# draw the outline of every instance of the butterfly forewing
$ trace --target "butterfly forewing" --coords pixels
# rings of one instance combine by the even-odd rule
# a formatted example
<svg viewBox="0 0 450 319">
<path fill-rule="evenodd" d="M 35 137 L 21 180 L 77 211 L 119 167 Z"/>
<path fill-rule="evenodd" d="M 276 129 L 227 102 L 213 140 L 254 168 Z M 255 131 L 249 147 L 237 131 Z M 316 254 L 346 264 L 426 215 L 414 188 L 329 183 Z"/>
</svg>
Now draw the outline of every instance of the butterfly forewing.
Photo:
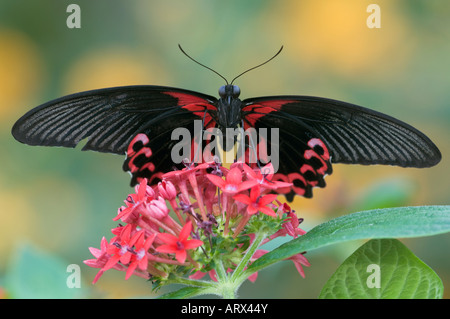
<svg viewBox="0 0 450 319">
<path fill-rule="evenodd" d="M 356 105 L 329 99 L 304 96 L 276 96 L 243 100 L 244 109 L 258 105 L 262 105 L 269 111 L 265 114 L 259 116 L 260 120 L 266 117 L 276 117 L 280 127 L 284 126 L 284 122 L 293 118 L 297 119 L 310 127 L 312 135 L 315 135 L 325 143 L 329 150 L 333 163 L 362 164 L 380 164 L 395 165 L 405 167 L 428 167 L 437 164 L 441 158 L 439 150 L 431 140 L 415 128 L 390 116 L 365 108 Z M 291 132 L 305 130 L 300 125 L 297 130 L 293 128 Z"/>
<path fill-rule="evenodd" d="M 132 138 L 139 133 L 147 131 L 151 134 L 174 129 L 179 126 L 176 121 L 177 116 L 187 119 L 197 117 L 192 115 L 192 112 L 182 107 L 190 102 L 189 97 L 197 103 L 201 100 L 206 105 L 212 106 L 216 99 L 207 95 L 186 90 L 160 86 L 127 86 L 95 90 L 78 93 L 63 97 L 46 103 L 33 109 L 20 118 L 13 127 L 12 134 L 18 141 L 31 145 L 56 146 L 74 147 L 83 139 L 89 138 L 83 150 L 92 150 L 120 154 L 124 154 Z M 174 93 L 182 93 L 186 96 L 182 102 Z"/>
</svg>

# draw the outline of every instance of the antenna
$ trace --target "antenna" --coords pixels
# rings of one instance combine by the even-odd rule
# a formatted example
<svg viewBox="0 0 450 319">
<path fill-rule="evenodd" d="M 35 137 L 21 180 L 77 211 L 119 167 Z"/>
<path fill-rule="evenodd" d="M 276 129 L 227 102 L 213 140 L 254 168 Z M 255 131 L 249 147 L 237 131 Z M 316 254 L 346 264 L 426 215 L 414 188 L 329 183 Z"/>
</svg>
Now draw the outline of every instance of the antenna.
<svg viewBox="0 0 450 319">
<path fill-rule="evenodd" d="M 283 46 L 281 46 L 281 47 L 277 53 L 269 59 L 266 61 L 245 71 L 240 74 L 234 78 L 231 82 L 232 85 L 234 81 L 241 76 L 246 73 L 263 65 L 269 62 L 273 59 L 278 55 L 279 55 L 283 48 Z"/>
<path fill-rule="evenodd" d="M 187 54 L 183 49 L 179 43 L 178 46 L 182 53 L 188 57 L 190 59 L 196 63 L 213 72 L 220 76 L 223 80 L 224 79 L 227 85 L 229 84 L 225 77 L 224 77 L 216 71 L 209 67 L 197 61 Z"/>
</svg>

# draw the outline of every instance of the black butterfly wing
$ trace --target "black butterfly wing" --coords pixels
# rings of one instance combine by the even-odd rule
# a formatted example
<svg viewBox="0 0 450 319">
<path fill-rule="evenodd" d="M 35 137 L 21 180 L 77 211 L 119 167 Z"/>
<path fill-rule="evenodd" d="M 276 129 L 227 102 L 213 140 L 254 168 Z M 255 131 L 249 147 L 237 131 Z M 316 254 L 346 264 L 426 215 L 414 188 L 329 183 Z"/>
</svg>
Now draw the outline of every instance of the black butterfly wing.
<svg viewBox="0 0 450 319">
<path fill-rule="evenodd" d="M 150 139 L 145 147 L 150 148 L 153 155 L 146 160 L 155 163 L 153 171 L 146 178 L 152 178 L 151 174 L 170 171 L 175 164 L 170 160 L 171 133 L 175 128 L 186 127 L 192 134 L 194 120 L 203 119 L 205 126 L 210 127 L 216 125 L 210 114 L 214 114 L 216 98 L 203 94 L 186 90 L 161 86 L 125 86 L 88 91 L 65 96 L 46 103 L 31 110 L 18 120 L 12 128 L 12 134 L 18 141 L 31 145 L 75 147 L 81 140 L 88 139 L 83 149 L 120 154 L 128 153 L 130 143 L 137 134 L 143 133 Z M 149 168 L 153 165 L 143 163 L 142 155 L 136 163 Z M 134 183 L 137 177 L 143 176 L 143 172 L 132 172 Z"/>
<path fill-rule="evenodd" d="M 247 99 L 242 102 L 242 112 L 245 126 L 266 127 L 278 127 L 280 131 L 280 167 L 277 175 L 278 179 L 288 181 L 301 186 L 299 189 L 292 188 L 296 193 L 307 197 L 311 196 L 310 187 L 325 185 L 321 178 L 325 174 L 331 173 L 331 163 L 362 164 L 366 165 L 375 164 L 395 165 L 405 167 L 428 167 L 437 164 L 441 158 L 439 150 L 431 140 L 415 128 L 390 116 L 359 106 L 339 101 L 323 98 L 304 96 L 276 96 Z M 305 152 L 310 153 L 308 143 L 315 143 L 316 152 L 319 158 L 315 156 L 316 166 L 305 162 Z M 318 180 L 308 184 L 308 176 L 314 177 L 310 170 L 307 175 L 303 174 L 301 169 L 306 164 L 316 168 L 315 173 Z M 326 162 L 326 169 L 318 163 Z M 293 179 L 292 173 L 298 174 L 297 179 Z M 319 141 L 323 142 L 323 147 L 319 145 Z M 306 179 L 306 187 L 303 180 Z"/>
</svg>

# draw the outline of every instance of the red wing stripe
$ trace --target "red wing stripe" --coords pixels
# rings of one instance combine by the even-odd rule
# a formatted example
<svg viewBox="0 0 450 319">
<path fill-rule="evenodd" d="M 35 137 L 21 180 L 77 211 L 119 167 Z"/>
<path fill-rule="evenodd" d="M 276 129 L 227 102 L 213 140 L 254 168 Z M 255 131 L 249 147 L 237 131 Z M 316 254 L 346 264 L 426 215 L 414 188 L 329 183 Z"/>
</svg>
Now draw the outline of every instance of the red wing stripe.
<svg viewBox="0 0 450 319">
<path fill-rule="evenodd" d="M 254 104 L 250 104 L 244 107 L 243 109 L 245 112 L 245 108 L 250 107 L 269 107 L 275 110 L 279 110 L 283 105 L 290 103 L 298 103 L 298 101 L 292 100 L 269 100 L 271 101 L 267 101 L 259 102 Z"/>
<path fill-rule="evenodd" d="M 272 112 L 279 111 L 282 106 L 288 103 L 292 103 L 297 101 L 289 100 L 275 100 L 271 101 L 260 102 L 256 104 L 251 104 L 243 107 L 242 111 L 249 114 L 245 115 L 245 120 L 252 126 L 254 126 L 256 122 L 259 118 Z"/>
<path fill-rule="evenodd" d="M 165 91 L 167 92 L 160 92 L 162 93 L 173 97 L 177 99 L 178 101 L 177 105 L 180 106 L 184 106 L 188 104 L 208 104 L 213 108 L 215 107 L 209 103 L 211 102 L 203 98 L 190 94 L 178 92 Z"/>
<path fill-rule="evenodd" d="M 308 148 L 304 150 L 303 161 L 304 159 L 303 165 L 299 159 L 299 167 L 297 171 L 274 174 L 273 180 L 280 181 L 289 182 L 293 184 L 290 188 L 284 188 L 278 191 L 281 193 L 288 194 L 291 190 L 298 195 L 308 197 L 312 197 L 312 187 L 325 187 L 324 177 L 332 171 L 329 152 L 325 144 L 319 138 L 312 138 L 307 143 Z"/>
<path fill-rule="evenodd" d="M 173 92 L 167 91 L 169 92 L 161 92 L 164 94 L 170 95 L 178 100 L 177 103 L 178 106 L 191 112 L 195 115 L 202 119 L 205 118 L 206 128 L 213 127 L 215 126 L 215 122 L 209 113 L 204 111 L 213 111 L 217 108 L 207 100 L 203 98 L 198 97 L 194 95 L 178 92 Z"/>
</svg>

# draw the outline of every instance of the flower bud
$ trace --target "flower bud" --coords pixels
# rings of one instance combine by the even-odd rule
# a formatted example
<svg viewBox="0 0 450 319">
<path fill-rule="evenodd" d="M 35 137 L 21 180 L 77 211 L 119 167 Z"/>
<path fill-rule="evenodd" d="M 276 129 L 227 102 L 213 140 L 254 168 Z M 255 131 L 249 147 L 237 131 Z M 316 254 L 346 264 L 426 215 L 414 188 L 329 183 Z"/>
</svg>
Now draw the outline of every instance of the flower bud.
<svg viewBox="0 0 450 319">
<path fill-rule="evenodd" d="M 169 212 L 169 210 L 163 197 L 158 197 L 158 199 L 155 199 L 150 202 L 147 207 L 148 213 L 153 217 L 159 220 L 160 220 L 167 216 Z"/>
<path fill-rule="evenodd" d="M 175 198 L 177 194 L 175 186 L 169 181 L 162 180 L 164 181 L 160 182 L 159 181 L 157 188 L 159 193 L 164 199 L 171 200 L 175 199 Z"/>
<path fill-rule="evenodd" d="M 155 197 L 155 191 L 151 186 L 147 185 L 146 186 L 146 196 L 152 199 Z"/>
</svg>

